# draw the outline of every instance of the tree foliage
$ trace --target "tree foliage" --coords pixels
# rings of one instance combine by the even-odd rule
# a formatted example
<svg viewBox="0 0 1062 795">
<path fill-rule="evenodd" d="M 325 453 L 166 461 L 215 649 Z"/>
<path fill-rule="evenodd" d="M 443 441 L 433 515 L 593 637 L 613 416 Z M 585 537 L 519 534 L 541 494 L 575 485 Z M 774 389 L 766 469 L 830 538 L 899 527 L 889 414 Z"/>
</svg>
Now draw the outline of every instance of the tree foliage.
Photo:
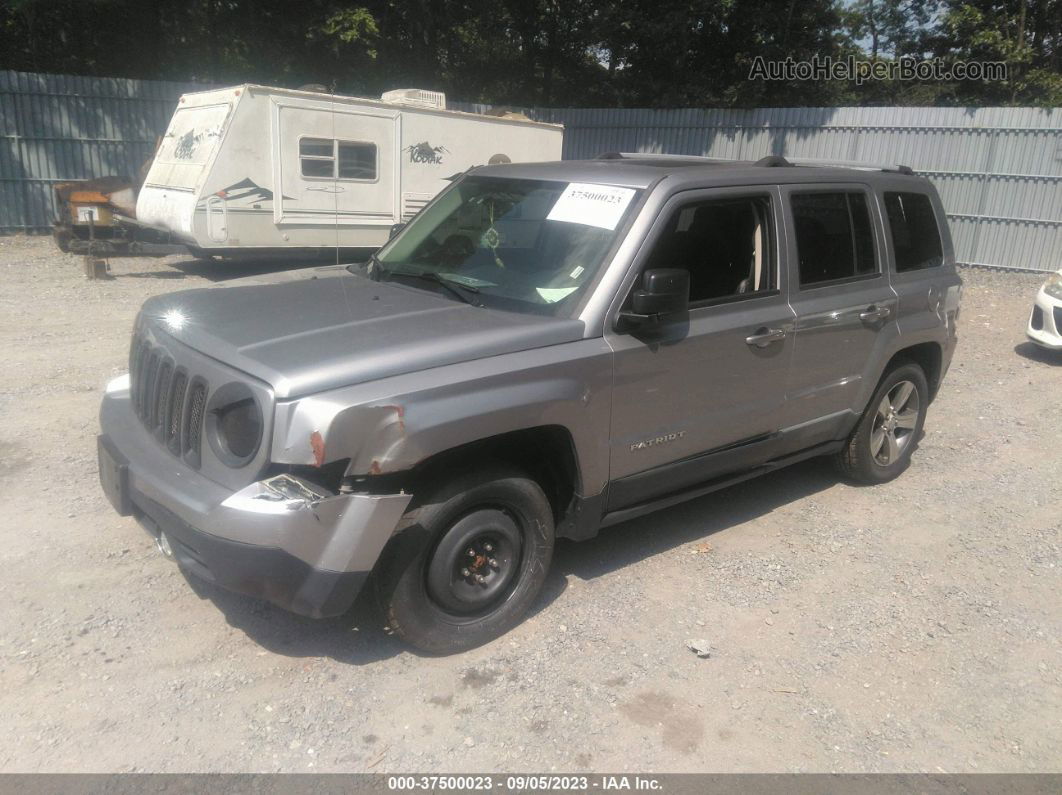
<svg viewBox="0 0 1062 795">
<path fill-rule="evenodd" d="M 373 95 L 390 88 L 412 86 L 441 90 L 458 99 L 525 106 L 702 106 L 727 107 L 858 104 L 1062 104 L 1062 0 L 761 0 L 755 4 L 726 0 L 359 0 L 351 4 L 334 0 L 157 0 L 7 0 L 0 10 L 0 67 L 19 70 L 221 83 L 255 82 L 286 86 L 318 83 L 345 93 Z M 807 60 L 814 56 L 892 59 L 904 57 L 1004 61 L 1010 69 L 1009 80 L 992 82 L 892 81 L 856 83 L 833 80 L 749 81 L 754 58 Z"/>
<path fill-rule="evenodd" d="M 869 54 L 885 60 L 906 57 L 918 59 L 937 58 L 946 64 L 998 62 L 1007 65 L 1008 78 L 1004 81 L 887 81 L 863 86 L 860 99 L 872 103 L 965 105 L 1004 104 L 1062 105 L 1062 0 L 885 0 L 857 0 L 842 11 L 848 42 L 860 41 Z"/>
</svg>

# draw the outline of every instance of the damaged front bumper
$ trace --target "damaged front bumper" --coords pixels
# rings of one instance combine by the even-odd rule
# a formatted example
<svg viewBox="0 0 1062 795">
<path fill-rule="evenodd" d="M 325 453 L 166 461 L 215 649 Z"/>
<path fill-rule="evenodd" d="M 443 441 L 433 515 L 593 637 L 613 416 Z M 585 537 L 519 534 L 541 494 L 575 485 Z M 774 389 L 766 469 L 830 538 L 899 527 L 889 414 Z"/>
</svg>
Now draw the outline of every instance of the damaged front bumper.
<svg viewBox="0 0 1062 795">
<path fill-rule="evenodd" d="M 411 495 L 326 494 L 313 485 L 284 475 L 257 482 L 234 492 L 200 475 L 165 449 L 138 420 L 131 408 L 128 389 L 108 389 L 100 411 L 101 434 L 98 443 L 101 486 L 121 515 L 134 515 L 184 569 L 223 588 L 267 600 L 293 612 L 314 617 L 340 615 L 350 607 L 411 499 Z"/>
</svg>

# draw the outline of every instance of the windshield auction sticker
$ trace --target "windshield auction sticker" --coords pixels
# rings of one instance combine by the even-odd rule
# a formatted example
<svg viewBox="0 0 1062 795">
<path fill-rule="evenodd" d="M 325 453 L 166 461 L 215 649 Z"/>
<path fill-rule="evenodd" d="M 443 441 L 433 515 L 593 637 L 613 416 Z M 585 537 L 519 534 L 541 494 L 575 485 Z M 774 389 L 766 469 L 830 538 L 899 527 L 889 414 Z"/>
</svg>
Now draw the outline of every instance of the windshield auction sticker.
<svg viewBox="0 0 1062 795">
<path fill-rule="evenodd" d="M 614 230 L 635 193 L 634 189 L 586 183 L 570 183 L 558 199 L 547 216 L 548 220 L 576 223 L 610 230 Z"/>
</svg>

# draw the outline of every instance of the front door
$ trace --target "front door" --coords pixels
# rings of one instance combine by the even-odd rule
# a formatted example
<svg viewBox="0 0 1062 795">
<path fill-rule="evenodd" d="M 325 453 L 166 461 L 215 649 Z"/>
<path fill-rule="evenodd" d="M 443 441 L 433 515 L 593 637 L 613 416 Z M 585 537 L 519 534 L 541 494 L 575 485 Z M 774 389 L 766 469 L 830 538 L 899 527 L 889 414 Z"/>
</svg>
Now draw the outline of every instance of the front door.
<svg viewBox="0 0 1062 795">
<path fill-rule="evenodd" d="M 639 274 L 650 268 L 683 268 L 691 273 L 691 300 L 688 314 L 623 332 L 606 330 L 606 338 L 615 353 L 608 508 L 615 510 L 675 492 L 766 459 L 780 419 L 792 346 L 793 313 L 786 299 L 786 274 L 780 268 L 780 199 L 776 187 L 758 187 L 684 192 L 673 197 L 662 211 L 634 265 Z"/>
<path fill-rule="evenodd" d="M 792 365 L 787 388 L 786 425 L 802 429 L 796 442 L 804 446 L 833 439 L 844 433 L 863 408 L 861 401 L 874 388 L 895 321 L 897 299 L 880 265 L 884 260 L 883 234 L 873 193 L 860 184 L 792 186 L 783 188 L 793 233 L 790 238 L 790 301 L 797 316 Z"/>
</svg>

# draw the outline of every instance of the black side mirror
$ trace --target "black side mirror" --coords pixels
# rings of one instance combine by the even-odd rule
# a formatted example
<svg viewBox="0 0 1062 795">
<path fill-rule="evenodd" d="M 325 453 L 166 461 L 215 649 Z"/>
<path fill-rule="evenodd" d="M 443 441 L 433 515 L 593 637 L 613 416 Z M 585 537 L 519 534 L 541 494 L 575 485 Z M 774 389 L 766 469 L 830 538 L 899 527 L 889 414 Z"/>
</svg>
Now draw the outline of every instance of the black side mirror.
<svg viewBox="0 0 1062 795">
<path fill-rule="evenodd" d="M 641 289 L 637 289 L 632 293 L 631 309 L 620 313 L 621 318 L 634 323 L 655 322 L 663 316 L 681 313 L 687 311 L 689 302 L 690 282 L 689 272 L 684 269 L 651 269 L 644 272 Z"/>
<path fill-rule="evenodd" d="M 404 227 L 407 224 L 403 223 L 398 223 L 391 225 L 389 233 L 389 240 L 394 238 Z"/>
</svg>

